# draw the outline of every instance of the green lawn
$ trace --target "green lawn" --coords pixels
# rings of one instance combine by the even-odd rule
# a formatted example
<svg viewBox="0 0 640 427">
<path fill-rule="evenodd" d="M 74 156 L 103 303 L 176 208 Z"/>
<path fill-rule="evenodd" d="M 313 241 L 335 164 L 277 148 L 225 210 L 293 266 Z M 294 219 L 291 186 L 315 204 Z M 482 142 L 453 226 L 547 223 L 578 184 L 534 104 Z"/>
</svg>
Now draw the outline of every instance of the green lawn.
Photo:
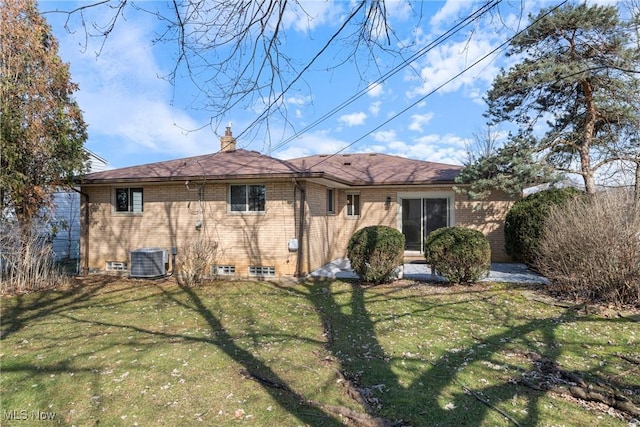
<svg viewBox="0 0 640 427">
<path fill-rule="evenodd" d="M 568 394 L 579 379 L 603 396 L 615 390 L 631 409 L 640 407 L 640 323 L 632 316 L 616 316 L 615 312 L 555 305 L 534 288 L 494 284 L 465 288 L 403 282 L 379 287 L 364 287 L 341 281 L 284 286 L 263 282 L 211 283 L 195 289 L 179 288 L 172 280 L 136 281 L 94 276 L 83 280 L 75 289 L 1 298 L 0 393 L 2 411 L 0 425 L 167 425 L 338 426 L 383 423 L 390 425 L 435 426 L 568 425 L 628 426 L 632 418 L 601 403 L 587 403 Z M 54 416 L 53 421 L 39 422 L 34 420 Z"/>
</svg>

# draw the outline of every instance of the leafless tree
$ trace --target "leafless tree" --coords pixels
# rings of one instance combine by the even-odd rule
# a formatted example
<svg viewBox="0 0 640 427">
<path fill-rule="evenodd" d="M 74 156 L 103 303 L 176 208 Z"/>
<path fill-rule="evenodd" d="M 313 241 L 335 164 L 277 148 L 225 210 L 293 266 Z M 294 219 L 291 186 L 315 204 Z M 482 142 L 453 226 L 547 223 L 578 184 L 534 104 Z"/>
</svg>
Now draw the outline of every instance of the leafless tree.
<svg viewBox="0 0 640 427">
<path fill-rule="evenodd" d="M 495 155 L 499 147 L 499 141 L 501 134 L 494 125 L 487 124 L 485 128 L 479 128 L 472 133 L 473 139 L 466 143 L 465 149 L 466 153 L 462 163 L 466 165 L 473 163 L 484 157 Z"/>
<path fill-rule="evenodd" d="M 310 89 L 304 79 L 308 72 L 326 66 L 327 59 L 331 58 L 332 64 L 326 72 L 333 72 L 346 65 L 361 76 L 363 88 L 369 83 L 367 72 L 380 74 L 380 61 L 405 61 L 418 43 L 399 39 L 390 23 L 389 1 L 381 0 L 362 0 L 335 3 L 341 10 L 337 24 L 326 38 L 317 41 L 310 32 L 317 18 L 308 8 L 309 3 L 302 0 L 239 1 L 235 0 L 177 0 L 159 3 L 135 2 L 131 0 L 102 0 L 71 10 L 54 12 L 67 14 L 67 31 L 83 30 L 87 38 L 97 37 L 106 43 L 110 34 L 120 25 L 126 25 L 127 13 L 141 12 L 150 14 L 165 26 L 153 42 L 173 49 L 176 58 L 173 69 L 164 77 L 173 83 L 187 78 L 199 91 L 201 104 L 193 107 L 210 112 L 212 127 L 217 128 L 232 108 L 243 108 L 259 111 L 252 123 L 236 136 L 241 137 L 276 118 L 288 124 L 286 97 L 297 91 Z M 287 37 L 292 26 L 304 27 L 305 22 L 309 31 L 308 46 L 293 53 L 287 49 Z M 419 29 L 423 18 L 424 2 L 407 0 L 403 3 L 413 15 L 412 25 Z M 484 0 L 477 5 L 482 14 L 497 11 L 498 0 Z M 99 8 L 102 14 L 93 13 Z"/>
</svg>

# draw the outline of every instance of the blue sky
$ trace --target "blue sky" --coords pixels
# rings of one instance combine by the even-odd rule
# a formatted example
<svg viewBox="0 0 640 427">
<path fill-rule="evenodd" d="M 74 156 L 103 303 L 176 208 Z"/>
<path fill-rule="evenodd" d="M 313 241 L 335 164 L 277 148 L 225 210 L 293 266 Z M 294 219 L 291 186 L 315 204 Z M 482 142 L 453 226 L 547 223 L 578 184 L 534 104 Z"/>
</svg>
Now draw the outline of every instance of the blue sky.
<svg viewBox="0 0 640 427">
<path fill-rule="evenodd" d="M 384 82 L 373 85 L 377 76 L 400 63 L 379 55 L 379 69 L 364 61 L 347 62 L 335 70 L 327 71 L 345 53 L 346 45 L 339 46 L 320 59 L 304 77 L 304 81 L 285 97 L 289 125 L 277 116 L 265 127 L 239 138 L 237 146 L 286 159 L 315 154 L 331 154 L 337 152 L 379 152 L 430 161 L 459 164 L 463 161 L 466 144 L 473 140 L 474 134 L 484 130 L 484 95 L 500 68 L 509 65 L 503 50 L 487 58 L 434 93 L 430 93 L 501 44 L 527 23 L 527 13 L 541 6 L 540 2 L 505 1 L 500 6 L 500 14 L 493 13 L 427 52 Z M 169 45 L 152 43 L 163 25 L 153 16 L 128 7 L 107 39 L 87 38 L 76 14 L 68 22 L 65 14 L 49 13 L 44 14 L 60 44 L 60 57 L 70 64 L 72 79 L 81 86 L 76 96 L 88 126 L 87 148 L 106 159 L 111 167 L 121 167 L 215 152 L 219 149 L 219 138 L 230 121 L 234 135 L 241 134 L 260 112 L 259 104 L 241 105 L 213 122 L 210 113 L 198 105 L 204 99 L 188 79 L 181 77 L 173 84 L 159 77 L 168 74 L 175 62 L 175 49 Z M 389 17 L 398 39 L 414 46 L 406 52 L 413 52 L 441 35 L 460 19 L 479 7 L 478 1 L 419 2 L 422 19 L 404 2 L 387 2 Z M 301 1 L 312 21 L 294 15 L 286 16 L 286 42 L 282 49 L 293 58 L 302 61 L 312 53 L 314 44 L 327 38 L 337 27 L 351 4 L 346 1 Z M 291 137 L 364 88 L 366 94 L 295 138 Z M 40 1 L 40 11 L 71 10 L 87 2 L 51 1 Z M 86 16 L 105 23 L 114 11 L 102 6 L 86 11 Z M 166 7 L 166 3 L 140 2 L 148 9 Z M 542 2 L 545 7 L 558 2 Z M 393 117 L 413 104 L 405 113 Z"/>
</svg>

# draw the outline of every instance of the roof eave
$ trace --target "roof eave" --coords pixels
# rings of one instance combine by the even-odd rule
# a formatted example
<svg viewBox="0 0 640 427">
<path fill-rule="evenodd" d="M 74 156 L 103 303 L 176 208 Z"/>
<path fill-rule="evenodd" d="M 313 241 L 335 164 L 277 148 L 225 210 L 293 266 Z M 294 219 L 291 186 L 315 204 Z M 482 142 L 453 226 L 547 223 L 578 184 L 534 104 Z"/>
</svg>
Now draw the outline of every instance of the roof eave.
<svg viewBox="0 0 640 427">
<path fill-rule="evenodd" d="M 278 173 L 246 174 L 232 174 L 209 176 L 196 175 L 192 176 L 188 175 L 167 177 L 150 177 L 112 178 L 82 179 L 77 181 L 77 184 L 83 186 L 107 185 L 126 184 L 135 184 L 148 183 L 152 184 L 161 183 L 171 183 L 187 181 L 223 181 L 256 180 L 270 180 L 322 178 L 324 174 L 320 173 L 303 172 L 301 173 Z"/>
</svg>

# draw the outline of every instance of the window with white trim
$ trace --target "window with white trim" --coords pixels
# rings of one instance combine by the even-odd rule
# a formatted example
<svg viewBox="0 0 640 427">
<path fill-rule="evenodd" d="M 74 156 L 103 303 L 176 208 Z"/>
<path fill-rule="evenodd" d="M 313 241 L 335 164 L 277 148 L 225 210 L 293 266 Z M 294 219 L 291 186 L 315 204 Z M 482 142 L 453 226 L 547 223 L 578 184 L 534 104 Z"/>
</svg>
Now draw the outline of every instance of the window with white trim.
<svg viewBox="0 0 640 427">
<path fill-rule="evenodd" d="M 121 213 L 143 213 L 143 188 L 115 188 L 115 211 Z"/>
<path fill-rule="evenodd" d="M 266 189 L 265 185 L 229 185 L 229 196 L 230 210 L 233 212 L 264 212 L 266 203 Z"/>
<path fill-rule="evenodd" d="M 360 216 L 360 194 L 347 194 L 346 207 L 346 216 L 353 218 Z"/>
</svg>

